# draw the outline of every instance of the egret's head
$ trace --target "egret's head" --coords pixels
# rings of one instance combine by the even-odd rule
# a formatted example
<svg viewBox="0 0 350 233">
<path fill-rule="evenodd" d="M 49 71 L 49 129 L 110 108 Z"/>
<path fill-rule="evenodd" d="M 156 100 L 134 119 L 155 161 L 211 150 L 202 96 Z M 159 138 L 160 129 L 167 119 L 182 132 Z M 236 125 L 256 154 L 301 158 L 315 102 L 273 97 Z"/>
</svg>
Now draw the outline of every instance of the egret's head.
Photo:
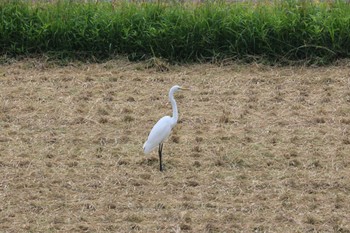
<svg viewBox="0 0 350 233">
<path fill-rule="evenodd" d="M 178 85 L 173 86 L 170 90 L 171 93 L 173 93 L 179 90 L 190 90 L 187 88 L 185 88 Z"/>
</svg>

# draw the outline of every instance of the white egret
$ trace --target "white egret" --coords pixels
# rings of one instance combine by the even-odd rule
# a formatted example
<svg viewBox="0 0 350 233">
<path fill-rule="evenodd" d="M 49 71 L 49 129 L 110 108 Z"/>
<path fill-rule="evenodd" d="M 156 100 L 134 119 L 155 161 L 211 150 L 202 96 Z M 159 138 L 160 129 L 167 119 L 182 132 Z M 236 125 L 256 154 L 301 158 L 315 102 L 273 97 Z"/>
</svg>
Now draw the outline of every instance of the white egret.
<svg viewBox="0 0 350 233">
<path fill-rule="evenodd" d="M 174 98 L 174 93 L 178 91 L 179 90 L 189 90 L 176 85 L 170 89 L 169 94 L 169 100 L 171 103 L 173 112 L 173 116 L 172 117 L 168 116 L 165 116 L 160 119 L 153 127 L 150 133 L 146 142 L 144 143 L 143 148 L 145 154 L 151 153 L 150 152 L 159 145 L 158 154 L 159 152 L 160 170 L 161 171 L 163 171 L 162 162 L 162 155 L 163 143 L 165 139 L 169 136 L 173 127 L 177 124 L 178 118 L 178 111 L 176 102 Z"/>
</svg>

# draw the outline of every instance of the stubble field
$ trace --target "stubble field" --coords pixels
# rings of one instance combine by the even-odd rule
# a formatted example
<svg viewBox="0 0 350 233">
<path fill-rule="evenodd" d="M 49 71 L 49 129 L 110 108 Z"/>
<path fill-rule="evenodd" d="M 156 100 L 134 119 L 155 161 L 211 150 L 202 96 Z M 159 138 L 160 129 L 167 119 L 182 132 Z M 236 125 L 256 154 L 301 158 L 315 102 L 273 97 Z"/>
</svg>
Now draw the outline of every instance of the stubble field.
<svg viewBox="0 0 350 233">
<path fill-rule="evenodd" d="M 247 65 L 232 64 L 222 65 L 204 64 L 177 66 L 168 66 L 169 70 L 161 73 L 156 67 L 146 67 L 146 63 L 131 63 L 121 59 L 100 64 L 86 64 L 74 63 L 67 66 L 60 66 L 37 60 L 26 60 L 0 66 L 0 178 L 0 232 L 350 232 L 350 68 L 346 63 L 329 67 L 272 67 L 255 64 Z M 177 93 L 175 97 L 178 104 L 180 120 L 163 149 L 165 172 L 159 172 L 157 150 L 146 156 L 142 153 L 142 146 L 155 122 L 162 116 L 172 114 L 167 95 L 169 88 L 175 84 L 190 87 L 191 91 Z"/>
</svg>

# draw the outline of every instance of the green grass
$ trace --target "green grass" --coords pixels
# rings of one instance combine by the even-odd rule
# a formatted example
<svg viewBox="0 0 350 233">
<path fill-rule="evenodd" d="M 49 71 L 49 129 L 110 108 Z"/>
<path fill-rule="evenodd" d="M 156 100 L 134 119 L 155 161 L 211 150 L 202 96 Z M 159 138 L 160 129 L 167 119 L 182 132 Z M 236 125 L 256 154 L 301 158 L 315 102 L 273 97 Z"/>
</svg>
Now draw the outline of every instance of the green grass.
<svg viewBox="0 0 350 233">
<path fill-rule="evenodd" d="M 272 4 L 266 3 L 255 4 L 251 3 L 237 3 L 233 4 L 218 2 L 210 2 L 201 4 L 149 3 L 83 3 L 64 1 L 31 3 L 19 1 L 3 1 L 0 5 L 0 53 L 13 56 L 37 54 L 58 54 L 66 56 L 94 57 L 98 59 L 107 58 L 119 54 L 128 55 L 130 59 L 140 59 L 150 57 L 160 57 L 174 61 L 198 61 L 228 58 L 248 60 L 259 58 L 272 62 L 299 61 L 305 61 L 321 63 L 327 63 L 336 59 L 350 57 L 350 5 L 340 1 L 333 3 L 316 3 L 301 1 L 283 1 Z"/>
</svg>

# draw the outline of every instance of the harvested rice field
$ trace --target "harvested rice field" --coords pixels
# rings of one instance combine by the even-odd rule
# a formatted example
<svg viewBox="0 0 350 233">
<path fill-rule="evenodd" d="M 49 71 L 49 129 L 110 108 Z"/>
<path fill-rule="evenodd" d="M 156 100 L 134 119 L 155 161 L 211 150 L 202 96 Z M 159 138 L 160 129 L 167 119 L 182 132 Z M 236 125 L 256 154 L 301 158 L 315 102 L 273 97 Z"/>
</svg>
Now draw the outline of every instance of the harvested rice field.
<svg viewBox="0 0 350 233">
<path fill-rule="evenodd" d="M 145 63 L 132 63 L 123 59 L 97 64 L 76 62 L 63 66 L 37 59 L 28 59 L 0 65 L 0 232 L 206 232 L 350 232 L 350 67 L 346 62 L 329 67 L 274 67 L 257 64 L 205 64 L 173 65 L 157 62 L 150 66 Z M 163 148 L 164 171 L 160 173 L 157 149 L 147 156 L 143 154 L 142 146 L 152 127 L 160 117 L 172 114 L 167 92 L 175 83 L 192 89 L 189 91 L 177 92 L 175 96 L 179 110 L 179 121 Z"/>
</svg>

